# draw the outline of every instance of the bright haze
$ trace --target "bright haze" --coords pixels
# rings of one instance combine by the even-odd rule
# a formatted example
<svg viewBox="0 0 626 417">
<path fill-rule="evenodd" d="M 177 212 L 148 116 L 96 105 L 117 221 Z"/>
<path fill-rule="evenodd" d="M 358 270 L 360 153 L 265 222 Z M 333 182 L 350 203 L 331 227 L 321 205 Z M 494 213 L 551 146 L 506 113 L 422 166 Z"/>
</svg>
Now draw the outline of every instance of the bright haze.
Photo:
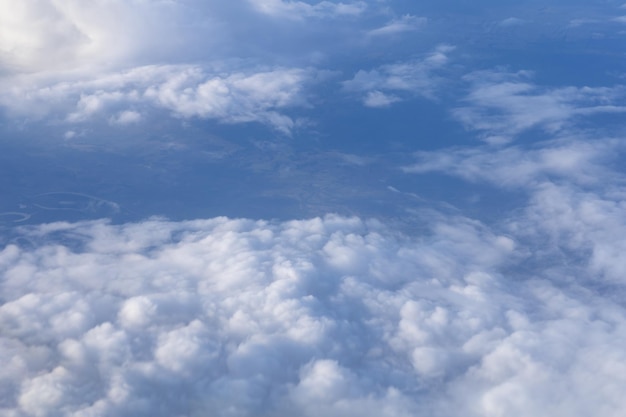
<svg viewBox="0 0 626 417">
<path fill-rule="evenodd" d="M 517 2 L 425 0 L 0 0 L 0 417 L 529 417 L 622 417 L 626 408 L 626 81 L 626 4 L 619 1 L 531 0 Z"/>
</svg>

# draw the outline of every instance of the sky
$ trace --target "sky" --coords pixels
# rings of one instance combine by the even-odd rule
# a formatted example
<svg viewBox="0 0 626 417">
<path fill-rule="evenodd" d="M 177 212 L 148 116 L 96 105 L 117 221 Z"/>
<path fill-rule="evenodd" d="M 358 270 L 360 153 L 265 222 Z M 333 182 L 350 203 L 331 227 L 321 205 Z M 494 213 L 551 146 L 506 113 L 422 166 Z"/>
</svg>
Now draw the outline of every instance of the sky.
<svg viewBox="0 0 626 417">
<path fill-rule="evenodd" d="M 433 417 L 622 416 L 626 405 L 623 389 L 626 383 L 626 139 L 626 3 L 609 0 L 478 1 L 336 0 L 0 0 L 0 362 L 0 417 L 109 417 L 126 415 L 158 417 L 357 417 Z"/>
</svg>

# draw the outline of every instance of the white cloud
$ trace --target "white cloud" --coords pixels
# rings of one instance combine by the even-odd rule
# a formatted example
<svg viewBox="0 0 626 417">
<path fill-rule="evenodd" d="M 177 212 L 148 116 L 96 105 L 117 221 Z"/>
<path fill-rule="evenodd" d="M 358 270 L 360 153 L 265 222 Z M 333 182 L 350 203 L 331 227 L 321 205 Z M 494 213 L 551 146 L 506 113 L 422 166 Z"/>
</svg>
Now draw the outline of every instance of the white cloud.
<svg viewBox="0 0 626 417">
<path fill-rule="evenodd" d="M 499 25 L 505 27 L 509 27 L 523 25 L 525 22 L 525 20 L 518 18 L 514 17 L 510 17 L 505 19 L 500 22 L 499 21 Z"/>
<path fill-rule="evenodd" d="M 380 107 L 388 105 L 395 101 L 400 101 L 399 94 L 414 96 L 417 95 L 432 98 L 437 82 L 436 71 L 448 63 L 448 54 L 455 48 L 445 45 L 441 45 L 421 60 L 385 65 L 370 71 L 359 70 L 352 79 L 343 82 L 343 86 L 346 91 L 364 93 L 363 104 L 373 107 Z"/>
<path fill-rule="evenodd" d="M 569 22 L 568 26 L 573 27 L 579 27 L 583 25 L 594 24 L 596 24 L 602 22 L 601 20 L 593 19 L 573 19 Z"/>
<path fill-rule="evenodd" d="M 386 94 L 382 92 L 376 90 L 368 92 L 363 100 L 363 104 L 368 107 L 388 107 L 395 102 L 401 101 L 401 99 L 395 96 Z"/>
<path fill-rule="evenodd" d="M 146 97 L 154 100 L 160 105 L 186 117 L 194 116 L 216 118 L 229 122 L 241 122 L 260 121 L 271 125 L 284 132 L 289 132 L 295 123 L 288 117 L 278 113 L 277 110 L 287 107 L 306 104 L 302 94 L 303 84 L 311 78 L 311 73 L 301 69 L 280 69 L 250 74 L 236 73 L 223 77 L 208 77 L 194 69 L 188 71 L 173 76 L 161 84 L 146 90 Z"/>
<path fill-rule="evenodd" d="M 626 232 L 626 223 L 622 215 L 625 195 L 622 189 L 626 179 L 621 171 L 615 169 L 624 151 L 624 142 L 620 139 L 591 139 L 583 137 L 558 139 L 529 147 L 513 146 L 496 149 L 489 147 L 469 149 L 458 148 L 416 154 L 418 162 L 402 169 L 408 173 L 421 174 L 439 172 L 477 183 L 486 183 L 508 190 L 524 191 L 529 203 L 504 219 L 511 234 L 518 237 L 517 242 L 525 243 L 537 258 L 534 262 L 546 271 L 553 270 L 551 279 L 566 281 L 595 281 L 595 285 L 606 286 L 623 285 L 625 281 L 622 272 L 624 266 L 619 254 L 626 249 L 622 234 Z M 566 269 L 580 267 L 587 272 L 573 277 Z"/>
<path fill-rule="evenodd" d="M 485 416 L 542 414 L 584 416 L 597 409 L 607 416 L 619 416 L 625 405 L 623 397 L 615 394 L 624 383 L 626 310 L 591 283 L 622 283 L 618 261 L 626 230 L 620 206 L 604 197 L 568 193 L 566 188 L 551 186 L 537 193 L 526 210 L 509 218 L 506 236 L 476 221 L 447 215 L 427 215 L 430 232 L 410 238 L 377 222 L 336 216 L 278 223 L 220 218 L 176 223 L 154 219 L 135 224 L 112 225 L 102 221 L 33 226 L 21 229 L 22 238 L 36 241 L 30 249 L 8 244 L 1 252 L 0 355 L 5 359 L 0 374 L 1 410 L 8 415 L 136 415 L 140 416 L 207 415 L 447 416 L 452 415 Z M 553 262 L 550 268 L 533 267 L 535 261 L 566 250 L 575 251 L 574 263 Z M 547 233 L 553 238 L 548 245 L 535 245 Z M 566 233 L 572 226 L 580 233 L 575 236 Z"/>
<path fill-rule="evenodd" d="M 622 215 L 625 206 L 623 192 L 614 189 L 590 191 L 570 186 L 561 186 L 551 183 L 544 183 L 532 194 L 530 203 L 523 215 L 510 221 L 512 228 L 527 239 L 538 242 L 548 242 L 541 246 L 555 246 L 563 249 L 556 259 L 542 259 L 545 265 L 552 265 L 567 255 L 572 263 L 579 263 L 584 259 L 588 272 L 587 279 L 600 286 L 621 288 L 626 282 L 623 272 L 625 265 L 621 255 L 626 248 L 626 242 L 621 236 L 626 230 L 626 223 Z M 568 280 L 572 278 L 565 275 L 559 279 Z M 553 256 L 547 253 L 543 256 Z"/>
<path fill-rule="evenodd" d="M 606 166 L 623 148 L 620 140 L 606 140 L 596 139 L 592 141 L 579 138 L 563 138 L 556 140 L 544 142 L 533 147 L 510 146 L 495 150 L 489 147 L 446 149 L 438 151 L 415 153 L 417 162 L 403 168 L 404 172 L 415 173 L 440 172 L 459 177 L 472 182 L 487 182 L 497 186 L 508 188 L 531 187 L 549 180 L 556 181 L 564 180 L 571 183 L 584 184 L 601 184 L 616 175 Z"/>
<path fill-rule="evenodd" d="M 76 132 L 72 130 L 69 130 L 65 132 L 63 136 L 66 139 L 71 139 L 75 137 L 76 137 L 77 133 Z"/>
<path fill-rule="evenodd" d="M 116 124 L 138 123 L 142 118 L 141 113 L 155 108 L 168 110 L 175 116 L 186 118 L 196 117 L 214 119 L 227 123 L 259 122 L 269 125 L 282 132 L 289 133 L 297 122 L 281 112 L 290 108 L 306 105 L 305 87 L 314 79 L 314 71 L 295 68 L 279 68 L 255 71 L 249 70 L 211 73 L 198 66 L 179 65 L 175 66 L 146 66 L 81 81 L 59 82 L 50 85 L 48 79 L 34 85 L 30 77 L 22 82 L 14 80 L 5 83 L 5 88 L 0 90 L 0 103 L 15 114 L 35 118 L 53 117 L 71 123 L 78 123 L 102 118 Z M 135 107 L 135 110 L 128 110 L 129 106 Z"/>
<path fill-rule="evenodd" d="M 251 4 L 258 12 L 272 16 L 277 17 L 296 20 L 313 17 L 322 18 L 326 17 L 357 16 L 364 12 L 367 6 L 365 2 L 361 1 L 357 1 L 348 3 L 327 1 L 323 1 L 312 4 L 302 1 L 280 0 L 248 0 Z"/>
<path fill-rule="evenodd" d="M 530 75 L 527 71 L 513 74 L 484 71 L 471 74 L 464 78 L 473 84 L 470 93 L 464 100 L 468 106 L 458 108 L 453 111 L 454 116 L 469 129 L 479 131 L 483 140 L 489 143 L 498 144 L 509 142 L 517 135 L 531 128 L 539 128 L 551 133 L 555 133 L 572 124 L 581 117 L 604 113 L 621 113 L 626 111 L 626 107 L 619 104 L 624 95 L 623 86 L 609 87 L 575 87 L 543 88 L 527 81 Z"/>
<path fill-rule="evenodd" d="M 411 15 L 405 15 L 400 18 L 392 20 L 385 25 L 367 32 L 369 36 L 387 36 L 396 34 L 415 30 L 427 23 L 427 19 L 423 17 L 419 17 Z"/>
<path fill-rule="evenodd" d="M 211 39 L 214 30 L 219 27 L 200 5 L 193 1 L 180 2 L 153 0 L 141 0 L 125 1 L 119 0 L 84 2 L 77 0 L 24 0 L 17 3 L 10 0 L 0 0 L 0 25 L 2 32 L 0 39 L 0 64 L 2 68 L 11 72 L 45 72 L 86 70 L 101 67 L 115 68 L 120 65 L 128 67 L 148 58 L 176 54 L 176 50 L 182 46 L 189 35 L 185 29 L 194 23 L 194 14 L 204 14 L 205 25 L 195 27 L 197 37 Z M 202 44 L 208 47 L 209 43 L 205 39 Z"/>
<path fill-rule="evenodd" d="M 125 125 L 137 123 L 141 121 L 142 117 L 140 113 L 136 111 L 130 110 L 125 110 L 110 118 L 109 120 L 111 124 L 118 125 Z"/>
<path fill-rule="evenodd" d="M 77 0 L 25 0 L 18 3 L 8 0 L 0 0 L 0 106 L 8 111 L 8 117 L 18 116 L 57 124 L 61 122 L 78 123 L 102 121 L 121 126 L 149 119 L 156 109 L 164 109 L 179 117 L 196 117 L 216 119 L 228 123 L 259 122 L 269 125 L 284 133 L 290 132 L 301 123 L 285 113 L 287 108 L 304 104 L 303 87 L 312 75 L 312 71 L 302 68 L 302 59 L 295 65 L 288 64 L 298 60 L 276 54 L 274 36 L 284 36 L 280 29 L 266 19 L 260 19 L 257 11 L 288 18 L 358 16 L 367 6 L 361 2 L 339 3 L 327 1 L 315 3 L 284 1 L 251 2 L 244 0 L 223 3 L 194 0 L 175 1 L 153 0 L 119 0 L 84 2 Z M 298 39 L 298 48 L 305 48 Z M 315 27 L 316 19 L 309 24 Z"/>
<path fill-rule="evenodd" d="M 391 416 L 621 416 L 626 405 L 622 391 L 626 381 L 626 312 L 623 300 L 626 236 L 624 177 L 610 167 L 623 141 L 564 137 L 534 146 L 485 147 L 417 153 L 417 162 L 403 169 L 412 173 L 444 172 L 468 180 L 526 192 L 528 202 L 489 225 L 461 216 L 423 211 L 418 235 L 407 235 L 373 220 L 329 216 L 307 220 L 272 222 L 220 218 L 182 222 L 153 219 L 133 224 L 112 225 L 105 221 L 45 224 L 14 229 L 20 239 L 0 249 L 0 415 L 15 416 Z M 26 0 L 21 4 L 0 0 L 0 52 L 5 74 L 0 89 L 1 104 L 15 114 L 49 118 L 67 124 L 66 139 L 80 136 L 82 122 L 99 121 L 121 125 L 139 122 L 159 109 L 181 118 L 206 117 L 228 123 L 261 122 L 287 133 L 297 124 L 288 109 L 307 105 L 307 87 L 315 81 L 316 71 L 297 67 L 220 67 L 196 64 L 142 65 L 157 60 L 159 43 L 172 34 L 166 56 L 183 37 L 177 16 L 193 14 L 200 3 L 147 0 L 93 2 Z M 532 127 L 560 133 L 580 117 L 603 112 L 621 112 L 622 88 L 573 87 L 543 88 L 532 83 L 522 74 L 473 73 L 473 89 L 455 116 L 489 142 L 505 142 Z M 361 96 L 366 106 L 383 107 L 413 96 L 433 97 L 437 71 L 447 64 L 450 47 L 441 47 L 425 58 L 360 72 L 343 86 Z M 258 1 L 251 4 L 264 14 L 295 20 L 359 15 L 365 3 Z M 379 29 L 378 35 L 398 33 L 412 28 L 401 19 Z M 348 154 L 334 156 L 357 166 L 371 162 L 366 158 Z M 86 205 L 117 205 L 79 194 Z M 173 22 L 159 33 L 159 24 L 171 17 Z M 143 35 L 127 44 L 136 31 Z"/>
</svg>

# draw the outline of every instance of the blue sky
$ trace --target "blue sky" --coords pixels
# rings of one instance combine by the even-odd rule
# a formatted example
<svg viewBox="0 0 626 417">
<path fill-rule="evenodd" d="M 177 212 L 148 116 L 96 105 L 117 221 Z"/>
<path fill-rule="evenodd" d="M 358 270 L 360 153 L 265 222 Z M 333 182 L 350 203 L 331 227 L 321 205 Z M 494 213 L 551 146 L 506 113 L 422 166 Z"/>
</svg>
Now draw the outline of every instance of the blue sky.
<svg viewBox="0 0 626 417">
<path fill-rule="evenodd" d="M 342 1 L 235 0 L 226 2 L 186 0 L 0 0 L 0 358 L 0 414 L 10 416 L 451 416 L 619 416 L 624 408 L 626 317 L 623 253 L 626 249 L 624 148 L 626 4 L 617 1 L 415 2 L 398 0 Z"/>
</svg>

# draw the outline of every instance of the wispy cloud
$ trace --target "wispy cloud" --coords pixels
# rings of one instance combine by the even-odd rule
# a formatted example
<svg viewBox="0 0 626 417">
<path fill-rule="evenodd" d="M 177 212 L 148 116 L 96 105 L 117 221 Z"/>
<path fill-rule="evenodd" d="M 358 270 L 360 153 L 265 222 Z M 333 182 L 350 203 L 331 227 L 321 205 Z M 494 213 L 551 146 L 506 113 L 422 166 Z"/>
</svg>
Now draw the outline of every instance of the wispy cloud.
<svg viewBox="0 0 626 417">
<path fill-rule="evenodd" d="M 591 285 L 620 286 L 625 283 L 621 269 L 624 265 L 618 254 L 626 247 L 626 241 L 620 235 L 626 231 L 626 222 L 621 214 L 624 208 L 623 186 L 626 182 L 623 170 L 616 168 L 625 151 L 623 139 L 575 138 L 568 137 L 527 146 L 490 147 L 446 149 L 433 152 L 421 152 L 416 155 L 418 162 L 403 168 L 404 172 L 415 174 L 442 173 L 461 178 L 467 181 L 492 185 L 507 191 L 521 191 L 529 200 L 503 219 L 510 233 L 533 254 L 533 264 L 547 271 L 555 267 L 550 279 L 556 281 L 586 283 Z M 583 268 L 584 274 L 573 277 L 558 268 Z"/>
<path fill-rule="evenodd" d="M 384 65 L 371 71 L 359 70 L 352 79 L 343 82 L 343 86 L 346 91 L 364 94 L 363 101 L 364 105 L 375 107 L 383 107 L 407 97 L 420 96 L 432 98 L 436 85 L 437 76 L 436 71 L 446 65 L 449 60 L 448 54 L 455 48 L 451 46 L 442 45 L 423 59 Z"/>
<path fill-rule="evenodd" d="M 454 110 L 453 115 L 469 129 L 479 131 L 482 139 L 489 143 L 505 143 L 511 141 L 519 134 L 529 129 L 536 128 L 555 133 L 575 123 L 582 117 L 603 113 L 626 112 L 626 106 L 622 105 L 626 91 L 622 86 L 608 87 L 570 87 L 549 88 L 538 86 L 530 81 L 531 74 L 527 72 L 507 73 L 485 71 L 470 74 L 464 78 L 472 84 L 470 92 L 464 100 L 467 105 Z"/>
<path fill-rule="evenodd" d="M 624 149 L 620 140 L 602 140 L 598 138 L 587 140 L 583 138 L 565 138 L 545 142 L 530 147 L 512 146 L 496 149 L 488 147 L 458 148 L 427 152 L 419 152 L 415 154 L 417 162 L 408 166 L 403 167 L 403 171 L 409 173 L 417 173 L 440 172 L 474 182 L 486 182 L 496 186 L 505 188 L 532 187 L 549 180 L 557 181 L 564 180 L 570 183 L 587 184 L 601 184 L 611 178 L 615 178 L 615 173 L 604 166 Z"/>
<path fill-rule="evenodd" d="M 526 23 L 526 21 L 522 19 L 514 17 L 510 17 L 503 20 L 499 22 L 499 25 L 503 27 L 509 27 L 518 26 L 522 25 Z"/>
<path fill-rule="evenodd" d="M 345 16 L 357 16 L 364 12 L 367 6 L 365 2 L 361 1 L 357 1 L 346 3 L 341 2 L 323 1 L 312 4 L 302 1 L 280 0 L 248 0 L 251 5 L 259 12 L 272 16 L 295 20 L 299 20 L 312 17 L 317 18 L 329 18 Z"/>
<path fill-rule="evenodd" d="M 384 36 L 388 36 L 397 34 L 416 30 L 427 23 L 427 18 L 410 15 L 405 15 L 400 18 L 392 20 L 383 26 L 369 31 L 366 33 L 370 36 L 379 37 Z"/>
</svg>

